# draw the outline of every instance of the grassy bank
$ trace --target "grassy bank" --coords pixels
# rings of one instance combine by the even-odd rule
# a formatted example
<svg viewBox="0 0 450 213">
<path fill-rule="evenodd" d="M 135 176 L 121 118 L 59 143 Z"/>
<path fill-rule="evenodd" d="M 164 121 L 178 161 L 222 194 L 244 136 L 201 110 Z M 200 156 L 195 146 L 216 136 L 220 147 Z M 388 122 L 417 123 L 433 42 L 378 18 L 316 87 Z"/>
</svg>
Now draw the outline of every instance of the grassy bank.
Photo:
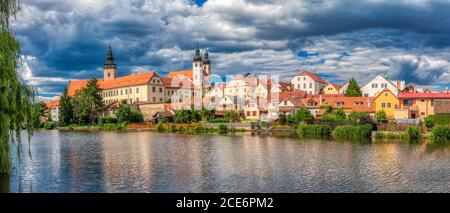
<svg viewBox="0 0 450 213">
<path fill-rule="evenodd" d="M 330 130 L 328 126 L 326 125 L 300 125 L 297 130 L 297 133 L 300 138 L 305 138 L 324 139 L 328 139 L 330 135 Z"/>
<path fill-rule="evenodd" d="M 372 126 L 370 125 L 353 125 L 355 126 L 349 125 L 344 125 L 342 126 L 337 126 L 334 130 L 332 134 L 332 135 L 335 140 L 344 141 L 354 141 L 358 142 L 363 141 L 371 141 L 372 133 Z"/>
<path fill-rule="evenodd" d="M 235 128 L 229 128 L 228 126 L 224 125 L 220 125 L 218 128 L 208 127 L 200 125 L 184 126 L 178 126 L 174 124 L 170 124 L 166 123 L 166 124 L 161 123 L 157 125 L 156 129 L 154 129 L 154 131 L 162 133 L 166 132 L 169 133 L 173 133 L 194 134 L 215 133 L 225 134 L 227 133 L 246 132 L 246 130 L 245 129 Z"/>
<path fill-rule="evenodd" d="M 120 131 L 127 130 L 127 128 L 128 128 L 126 123 L 122 123 L 124 124 L 108 124 L 88 125 L 72 125 L 65 127 L 60 127 L 56 128 L 59 130 L 68 131 Z"/>
</svg>

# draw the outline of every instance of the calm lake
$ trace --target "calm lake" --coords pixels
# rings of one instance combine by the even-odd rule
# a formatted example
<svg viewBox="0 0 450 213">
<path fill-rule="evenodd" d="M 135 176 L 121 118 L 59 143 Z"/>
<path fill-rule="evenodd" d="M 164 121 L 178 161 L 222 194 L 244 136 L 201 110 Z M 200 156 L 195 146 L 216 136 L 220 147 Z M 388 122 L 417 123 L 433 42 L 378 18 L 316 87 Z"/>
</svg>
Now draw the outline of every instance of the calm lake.
<svg viewBox="0 0 450 213">
<path fill-rule="evenodd" d="M 1 190 L 13 192 L 450 192 L 450 147 L 438 148 L 431 148 L 425 143 L 414 145 L 403 143 L 380 143 L 366 144 L 326 141 L 303 141 L 298 139 L 255 136 L 244 134 L 230 136 L 166 134 L 147 132 L 85 132 L 39 131 L 34 134 L 31 143 L 32 159 L 28 155 L 28 144 L 24 142 L 22 154 L 19 159 L 14 151 L 13 155 L 15 168 L 11 178 L 1 178 Z"/>
</svg>

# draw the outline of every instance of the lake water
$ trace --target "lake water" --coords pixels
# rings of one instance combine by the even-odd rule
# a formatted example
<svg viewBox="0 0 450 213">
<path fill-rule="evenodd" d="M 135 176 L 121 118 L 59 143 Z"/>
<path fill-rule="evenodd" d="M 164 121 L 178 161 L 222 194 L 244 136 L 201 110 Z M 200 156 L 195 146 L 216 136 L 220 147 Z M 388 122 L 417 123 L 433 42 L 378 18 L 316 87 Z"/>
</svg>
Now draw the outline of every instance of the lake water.
<svg viewBox="0 0 450 213">
<path fill-rule="evenodd" d="M 450 148 L 430 148 L 427 144 L 383 143 L 364 144 L 326 141 L 302 141 L 297 139 L 254 136 L 247 134 L 229 136 L 166 134 L 147 132 L 81 132 L 37 131 L 31 140 L 32 159 L 27 155 L 28 145 L 24 143 L 23 148 L 24 152 L 19 159 L 14 152 L 14 172 L 10 178 L 1 180 L 3 191 L 8 190 L 12 192 L 450 192 Z"/>
</svg>

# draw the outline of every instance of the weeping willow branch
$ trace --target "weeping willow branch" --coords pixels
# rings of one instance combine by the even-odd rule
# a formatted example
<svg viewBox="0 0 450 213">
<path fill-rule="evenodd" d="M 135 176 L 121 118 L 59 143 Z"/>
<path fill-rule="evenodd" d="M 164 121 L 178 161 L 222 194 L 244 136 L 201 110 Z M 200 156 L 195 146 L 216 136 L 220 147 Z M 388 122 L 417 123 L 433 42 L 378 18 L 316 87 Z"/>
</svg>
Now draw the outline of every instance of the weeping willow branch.
<svg viewBox="0 0 450 213">
<path fill-rule="evenodd" d="M 18 64 L 20 57 L 20 48 L 19 44 L 10 30 L 10 24 L 11 18 L 15 18 L 16 13 L 20 10 L 19 0 L 0 0 L 0 173 L 9 173 L 11 170 L 11 160 L 10 155 L 11 143 L 17 142 L 18 152 L 20 155 L 21 129 L 27 129 L 31 135 L 32 126 L 31 125 L 31 105 L 34 95 L 32 89 L 19 81 L 17 70 Z"/>
</svg>

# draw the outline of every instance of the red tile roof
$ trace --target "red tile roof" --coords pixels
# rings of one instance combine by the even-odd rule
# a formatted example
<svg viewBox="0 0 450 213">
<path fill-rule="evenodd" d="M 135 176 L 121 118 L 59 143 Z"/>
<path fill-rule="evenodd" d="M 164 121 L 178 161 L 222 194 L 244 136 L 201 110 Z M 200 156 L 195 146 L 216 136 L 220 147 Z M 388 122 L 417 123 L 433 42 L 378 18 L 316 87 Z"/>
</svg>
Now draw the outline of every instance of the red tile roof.
<svg viewBox="0 0 450 213">
<path fill-rule="evenodd" d="M 280 100 L 289 99 L 299 98 L 303 98 L 307 95 L 306 94 L 304 91 L 300 91 L 298 90 L 296 91 L 289 91 L 279 92 L 279 94 L 278 95 Z"/>
<path fill-rule="evenodd" d="M 450 93 L 444 93 L 426 92 L 401 92 L 398 97 L 402 99 L 410 98 L 411 99 L 450 99 Z"/>
<path fill-rule="evenodd" d="M 180 71 L 173 71 L 168 73 L 167 78 L 174 78 L 178 76 L 178 77 L 183 76 L 188 78 L 192 80 L 193 80 L 193 71 L 191 70 L 182 70 Z"/>
<path fill-rule="evenodd" d="M 188 80 L 176 79 L 172 78 L 162 77 L 161 79 L 163 83 L 166 88 L 186 88 L 193 87 L 192 81 Z"/>
<path fill-rule="evenodd" d="M 332 98 L 343 97 L 346 95 L 342 94 L 307 94 L 307 96 L 305 97 L 310 98 L 320 98 L 318 97 L 327 98 Z"/>
<path fill-rule="evenodd" d="M 46 104 L 46 108 L 49 109 L 53 109 L 60 105 L 60 99 L 58 98 L 47 102 Z"/>
<path fill-rule="evenodd" d="M 105 81 L 101 79 L 98 79 L 98 84 L 100 89 L 104 90 L 105 89 L 109 89 L 122 87 L 138 85 L 147 84 L 153 77 L 158 75 L 154 72 L 147 72 L 143 73 L 133 74 L 128 76 L 120 77 L 110 80 Z M 75 92 L 87 86 L 89 80 L 71 80 L 70 82 L 69 80 L 69 85 L 68 92 L 70 96 L 74 96 Z"/>
<path fill-rule="evenodd" d="M 154 72 L 147 72 L 143 73 L 139 73 L 117 78 L 110 80 L 105 81 L 101 80 L 99 80 L 99 87 L 102 89 L 109 89 L 122 87 L 129 86 L 140 85 L 149 83 L 149 82 L 153 77 L 158 75 Z"/>
<path fill-rule="evenodd" d="M 324 98 L 322 104 L 324 106 L 330 106 L 334 108 L 340 108 L 347 109 L 352 111 L 361 112 L 374 112 L 375 110 L 375 105 L 373 99 L 374 98 L 364 97 L 334 97 L 330 98 Z M 340 105 L 337 104 L 340 103 Z"/>
<path fill-rule="evenodd" d="M 333 83 L 331 83 L 329 84 L 335 88 L 335 89 L 339 91 L 341 88 L 341 86 L 337 84 Z"/>
<path fill-rule="evenodd" d="M 71 96 L 75 95 L 76 91 L 80 90 L 86 86 L 88 82 L 88 80 L 70 80 L 69 83 L 68 92 L 69 96 Z"/>
<path fill-rule="evenodd" d="M 317 75 L 311 72 L 307 71 L 303 71 L 301 72 L 300 72 L 296 75 L 299 76 L 308 76 L 313 79 L 313 80 L 321 83 L 327 84 L 329 83 L 325 80 L 321 78 Z"/>
</svg>

